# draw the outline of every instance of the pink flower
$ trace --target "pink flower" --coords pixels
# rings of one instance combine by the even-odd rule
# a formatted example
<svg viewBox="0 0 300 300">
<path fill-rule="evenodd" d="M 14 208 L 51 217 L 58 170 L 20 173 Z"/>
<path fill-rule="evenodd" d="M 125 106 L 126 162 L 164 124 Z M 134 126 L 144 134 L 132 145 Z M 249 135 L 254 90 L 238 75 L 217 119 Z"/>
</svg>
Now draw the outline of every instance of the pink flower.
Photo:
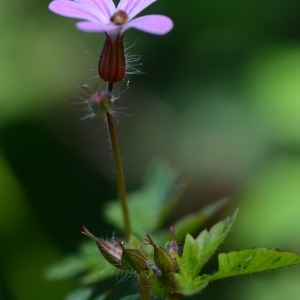
<svg viewBox="0 0 300 300">
<path fill-rule="evenodd" d="M 104 32 L 111 36 L 121 35 L 128 29 L 132 28 L 153 34 L 162 35 L 168 33 L 173 27 L 173 23 L 171 19 L 162 15 L 148 15 L 135 18 L 141 11 L 157 0 L 120 0 L 117 8 L 112 0 L 55 0 L 50 3 L 49 8 L 51 11 L 62 16 L 84 20 L 77 23 L 76 26 L 79 30 L 87 32 Z"/>
<path fill-rule="evenodd" d="M 173 27 L 173 23 L 171 19 L 162 15 L 148 15 L 135 18 L 140 12 L 151 4 L 157 0 L 120 0 L 117 8 L 112 0 L 55 0 L 50 3 L 49 8 L 53 12 L 66 17 L 81 19 L 86 21 L 79 21 L 76 25 L 79 30 L 90 32 L 105 32 L 106 38 L 99 60 L 98 69 L 99 77 L 111 84 L 123 80 L 126 70 L 126 66 L 123 42 L 124 32 L 129 29 L 133 28 L 153 34 L 162 35 L 170 31 Z"/>
</svg>

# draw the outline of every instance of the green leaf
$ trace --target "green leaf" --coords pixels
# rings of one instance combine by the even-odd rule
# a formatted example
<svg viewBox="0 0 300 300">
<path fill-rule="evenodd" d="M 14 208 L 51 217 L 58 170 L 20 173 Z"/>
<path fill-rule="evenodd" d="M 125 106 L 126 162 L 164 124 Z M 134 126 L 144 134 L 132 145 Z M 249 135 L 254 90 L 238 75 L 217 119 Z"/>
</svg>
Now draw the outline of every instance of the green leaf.
<svg viewBox="0 0 300 300">
<path fill-rule="evenodd" d="M 219 254 L 218 261 L 219 259 L 219 268 L 218 272 L 211 276 L 210 280 L 214 280 L 228 277 L 244 275 L 259 272 L 266 271 L 289 266 L 294 265 L 300 264 L 300 255 L 295 253 L 282 251 L 275 249 L 247 249 L 245 250 L 239 251 Z"/>
<path fill-rule="evenodd" d="M 74 291 L 67 296 L 65 300 L 86 300 L 90 299 L 91 296 L 93 292 L 94 291 L 90 288 L 81 288 Z"/>
<path fill-rule="evenodd" d="M 215 203 L 206 206 L 196 213 L 190 214 L 186 216 L 174 224 L 174 225 L 176 229 L 176 238 L 177 242 L 183 241 L 187 233 L 192 233 L 198 230 L 216 213 L 222 209 L 228 202 L 228 199 L 224 198 L 225 199 L 221 199 Z"/>
<path fill-rule="evenodd" d="M 103 300 L 107 298 L 110 292 L 108 290 L 108 292 L 97 296 L 94 298 L 92 299 L 95 300 Z"/>
<path fill-rule="evenodd" d="M 88 267 L 86 263 L 82 258 L 75 256 L 70 256 L 59 262 L 51 266 L 46 270 L 45 274 L 47 278 L 48 279 L 53 280 L 64 279 L 72 277 L 78 275 L 87 269 Z"/>
<path fill-rule="evenodd" d="M 131 294 L 133 295 L 129 295 L 121 298 L 120 300 L 138 300 L 140 296 L 139 294 Z"/>
<path fill-rule="evenodd" d="M 183 254 L 181 258 L 179 259 L 178 260 L 178 265 L 180 270 L 180 274 L 189 279 L 190 281 L 198 275 L 198 273 L 195 274 L 194 270 L 194 266 L 198 263 L 199 257 L 202 253 L 199 253 L 199 246 L 194 238 L 189 234 L 187 234 L 183 250 Z"/>
<path fill-rule="evenodd" d="M 188 277 L 182 276 L 183 275 L 177 273 L 175 276 L 178 286 L 179 284 L 180 292 L 183 294 L 187 296 L 189 296 L 200 292 L 207 286 L 209 282 L 207 278 L 204 276 L 198 276 L 192 279 Z"/>
<path fill-rule="evenodd" d="M 142 239 L 147 232 L 152 232 L 157 229 L 168 215 L 177 202 L 180 191 L 173 191 L 177 176 L 176 172 L 167 165 L 160 162 L 160 163 L 151 164 L 147 170 L 143 185 L 141 189 L 128 195 L 128 203 L 130 214 L 135 217 L 131 219 L 133 232 L 135 234 Z M 119 201 L 114 201 L 108 203 L 105 209 L 105 215 L 109 222 L 123 230 L 123 219 L 119 203 Z"/>
<path fill-rule="evenodd" d="M 213 255 L 220 245 L 225 239 L 230 231 L 233 224 L 236 218 L 239 209 L 237 208 L 234 212 L 225 219 L 223 221 L 219 222 L 212 227 L 209 231 L 205 230 L 200 233 L 196 240 L 199 246 L 200 256 L 199 254 L 199 259 L 195 268 L 195 273 L 199 273 L 202 268 Z"/>
<path fill-rule="evenodd" d="M 182 257 L 178 261 L 180 272 L 183 276 L 188 277 L 192 280 L 198 275 L 202 268 L 204 266 L 227 236 L 230 230 L 238 212 L 237 208 L 230 216 L 214 225 L 209 231 L 205 230 L 201 232 L 195 240 L 189 233 L 186 237 Z"/>
<path fill-rule="evenodd" d="M 46 277 L 49 279 L 64 279 L 81 275 L 80 280 L 82 284 L 91 284 L 111 277 L 116 275 L 121 272 L 121 271 L 109 264 L 105 259 L 98 249 L 95 243 L 91 241 L 89 241 L 82 244 L 77 255 L 70 256 L 48 268 L 45 273 Z"/>
<path fill-rule="evenodd" d="M 109 264 L 106 260 L 102 260 L 101 259 L 97 269 L 91 269 L 80 278 L 81 283 L 86 285 L 95 283 L 112 277 L 117 275 L 121 273 L 121 270 L 118 269 Z"/>
</svg>

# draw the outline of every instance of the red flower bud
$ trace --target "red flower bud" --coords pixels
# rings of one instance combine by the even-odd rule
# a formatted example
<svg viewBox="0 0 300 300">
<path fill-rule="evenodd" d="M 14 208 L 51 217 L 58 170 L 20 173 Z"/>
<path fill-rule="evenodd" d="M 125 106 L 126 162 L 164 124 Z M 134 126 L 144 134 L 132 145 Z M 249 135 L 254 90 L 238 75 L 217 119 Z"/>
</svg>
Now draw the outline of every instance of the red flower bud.
<svg viewBox="0 0 300 300">
<path fill-rule="evenodd" d="M 104 257 L 109 263 L 118 268 L 123 270 L 132 271 L 139 273 L 143 271 L 148 270 L 148 264 L 146 259 L 142 252 L 138 249 L 132 248 L 125 248 L 122 242 L 118 241 L 114 243 L 95 237 L 87 228 L 83 226 L 82 233 L 87 236 L 95 240 L 98 247 L 100 251 Z"/>
<path fill-rule="evenodd" d="M 117 82 L 122 80 L 125 74 L 125 58 L 123 42 L 123 35 L 119 34 L 116 36 L 106 34 L 106 39 L 99 60 L 98 71 L 100 78 L 109 83 Z"/>
<path fill-rule="evenodd" d="M 106 260 L 114 266 L 120 269 L 124 269 L 122 263 L 121 259 L 122 253 L 122 249 L 119 244 L 112 243 L 108 241 L 98 238 L 96 238 L 84 225 L 82 228 L 82 233 L 87 236 L 95 240 L 98 247 L 98 248 Z"/>
</svg>

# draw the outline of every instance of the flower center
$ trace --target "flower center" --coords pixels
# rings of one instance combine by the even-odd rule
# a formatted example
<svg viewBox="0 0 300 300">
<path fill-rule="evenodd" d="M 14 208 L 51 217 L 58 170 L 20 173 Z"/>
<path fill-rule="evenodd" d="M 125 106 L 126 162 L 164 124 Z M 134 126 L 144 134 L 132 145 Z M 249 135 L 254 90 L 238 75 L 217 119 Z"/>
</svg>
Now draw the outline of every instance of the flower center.
<svg viewBox="0 0 300 300">
<path fill-rule="evenodd" d="M 128 16 L 126 12 L 122 10 L 119 10 L 115 12 L 113 16 L 112 16 L 110 20 L 117 25 L 122 25 L 127 22 L 128 18 Z"/>
</svg>

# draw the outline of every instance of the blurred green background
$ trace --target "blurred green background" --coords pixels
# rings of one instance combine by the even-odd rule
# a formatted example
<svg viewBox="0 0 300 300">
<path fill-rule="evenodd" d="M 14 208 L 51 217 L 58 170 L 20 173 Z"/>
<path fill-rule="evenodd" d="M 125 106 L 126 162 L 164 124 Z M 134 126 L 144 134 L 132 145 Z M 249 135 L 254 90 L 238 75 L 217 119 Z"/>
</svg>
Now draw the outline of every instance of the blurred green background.
<svg viewBox="0 0 300 300">
<path fill-rule="evenodd" d="M 118 86 L 122 92 L 130 78 L 130 88 L 123 93 L 116 106 L 120 144 L 129 190 L 139 187 L 147 162 L 156 157 L 165 159 L 181 173 L 180 184 L 189 186 L 183 203 L 174 217 L 196 209 L 223 196 L 230 195 L 235 205 L 241 205 L 241 212 L 232 233 L 223 250 L 234 250 L 246 247 L 276 247 L 300 252 L 299 230 L 300 220 L 300 2 L 296 0 L 201 1 L 159 0 L 144 12 L 170 15 L 175 23 L 174 31 L 161 38 L 132 30 L 126 34 L 126 43 L 131 53 L 142 54 L 144 75 L 133 75 Z M 116 197 L 114 174 L 103 120 L 79 121 L 84 116 L 83 105 L 72 105 L 80 83 L 86 83 L 93 87 L 97 86 L 95 79 L 98 55 L 103 41 L 103 35 L 81 33 L 74 28 L 75 21 L 54 15 L 46 9 L 49 1 L 42 0 L 0 1 L 0 263 L 0 299 L 29 300 L 61 299 L 76 286 L 76 281 L 51 282 L 44 279 L 44 270 L 65 255 L 74 252 L 84 238 L 80 234 L 81 224 L 95 229 L 99 235 L 110 237 L 113 231 L 101 216 L 101 209 L 106 201 Z M 216 283 L 203 292 L 203 299 L 298 299 L 300 268 L 295 268 Z"/>
</svg>

